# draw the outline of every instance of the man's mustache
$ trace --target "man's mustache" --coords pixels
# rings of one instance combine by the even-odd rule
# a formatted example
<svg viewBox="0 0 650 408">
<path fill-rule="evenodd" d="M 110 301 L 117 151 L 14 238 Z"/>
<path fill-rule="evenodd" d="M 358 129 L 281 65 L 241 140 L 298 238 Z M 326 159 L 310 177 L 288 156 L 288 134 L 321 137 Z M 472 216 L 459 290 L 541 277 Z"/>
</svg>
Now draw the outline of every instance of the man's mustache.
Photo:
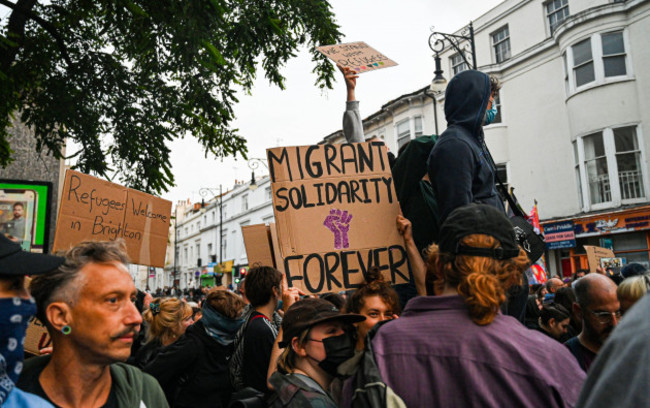
<svg viewBox="0 0 650 408">
<path fill-rule="evenodd" d="M 112 340 L 116 340 L 120 338 L 128 335 L 133 334 L 133 337 L 136 337 L 139 332 L 139 325 L 131 327 L 125 329 L 117 334 L 111 337 Z"/>
</svg>

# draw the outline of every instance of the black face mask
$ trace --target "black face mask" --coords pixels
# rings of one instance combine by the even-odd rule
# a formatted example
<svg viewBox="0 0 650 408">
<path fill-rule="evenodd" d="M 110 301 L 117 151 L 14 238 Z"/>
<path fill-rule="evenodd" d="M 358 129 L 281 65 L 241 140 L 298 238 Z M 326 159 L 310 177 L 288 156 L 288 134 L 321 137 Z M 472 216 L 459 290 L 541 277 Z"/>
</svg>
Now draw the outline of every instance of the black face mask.
<svg viewBox="0 0 650 408">
<path fill-rule="evenodd" d="M 331 376 L 334 377 L 338 376 L 337 369 L 339 365 L 353 357 L 355 350 L 355 345 L 351 334 L 347 332 L 341 335 L 327 338 L 319 341 L 323 343 L 325 353 L 325 357 L 322 361 L 318 362 L 318 366 Z"/>
</svg>

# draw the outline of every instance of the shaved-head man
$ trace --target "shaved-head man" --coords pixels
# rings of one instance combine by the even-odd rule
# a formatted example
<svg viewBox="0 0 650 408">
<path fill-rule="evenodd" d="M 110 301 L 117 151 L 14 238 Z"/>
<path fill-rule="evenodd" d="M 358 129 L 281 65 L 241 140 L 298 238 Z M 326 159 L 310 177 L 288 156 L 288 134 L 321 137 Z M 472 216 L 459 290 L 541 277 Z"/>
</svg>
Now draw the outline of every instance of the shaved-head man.
<svg viewBox="0 0 650 408">
<path fill-rule="evenodd" d="M 581 367 L 587 372 L 604 342 L 617 325 L 620 318 L 620 306 L 616 292 L 617 288 L 613 281 L 604 275 L 593 273 L 582 278 L 575 283 L 576 301 L 573 306 L 574 311 L 578 317 L 582 319 L 583 327 L 579 335 L 568 340 L 565 344 L 576 358 Z"/>
</svg>

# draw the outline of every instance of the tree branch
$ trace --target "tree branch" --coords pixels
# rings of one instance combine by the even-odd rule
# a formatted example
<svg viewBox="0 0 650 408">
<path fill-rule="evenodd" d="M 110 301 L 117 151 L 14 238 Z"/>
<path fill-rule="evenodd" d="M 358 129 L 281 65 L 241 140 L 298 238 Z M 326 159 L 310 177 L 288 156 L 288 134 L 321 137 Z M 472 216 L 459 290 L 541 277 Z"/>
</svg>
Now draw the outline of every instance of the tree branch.
<svg viewBox="0 0 650 408">
<path fill-rule="evenodd" d="M 24 37 L 24 30 L 27 19 L 33 20 L 54 38 L 61 53 L 63 58 L 69 66 L 73 64 L 67 51 L 63 38 L 58 32 L 54 25 L 40 17 L 31 10 L 38 0 L 19 0 L 18 3 L 13 3 L 7 0 L 0 0 L 0 4 L 10 8 L 21 17 L 15 16 L 13 12 L 8 25 L 8 33 L 16 34 L 20 38 L 19 45 Z M 8 68 L 13 61 L 17 53 L 19 47 L 14 47 L 13 52 L 9 52 L 1 59 L 1 64 L 4 69 Z"/>
</svg>

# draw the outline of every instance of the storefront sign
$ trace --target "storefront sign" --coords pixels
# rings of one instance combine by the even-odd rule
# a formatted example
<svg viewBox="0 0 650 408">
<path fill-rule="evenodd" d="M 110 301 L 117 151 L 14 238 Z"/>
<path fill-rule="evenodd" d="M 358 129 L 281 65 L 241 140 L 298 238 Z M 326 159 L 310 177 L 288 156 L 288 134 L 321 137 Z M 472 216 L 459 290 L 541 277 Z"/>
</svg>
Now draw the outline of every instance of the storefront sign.
<svg viewBox="0 0 650 408">
<path fill-rule="evenodd" d="M 575 220 L 575 233 L 578 238 L 585 236 L 591 236 L 612 233 L 629 232 L 633 231 L 646 230 L 650 229 L 650 207 L 645 206 L 633 210 L 613 213 Z"/>
<path fill-rule="evenodd" d="M 576 243 L 574 229 L 574 223 L 571 221 L 565 221 L 554 223 L 546 224 L 543 226 L 546 248 L 550 250 L 568 248 L 572 248 L 576 246 Z"/>
</svg>

